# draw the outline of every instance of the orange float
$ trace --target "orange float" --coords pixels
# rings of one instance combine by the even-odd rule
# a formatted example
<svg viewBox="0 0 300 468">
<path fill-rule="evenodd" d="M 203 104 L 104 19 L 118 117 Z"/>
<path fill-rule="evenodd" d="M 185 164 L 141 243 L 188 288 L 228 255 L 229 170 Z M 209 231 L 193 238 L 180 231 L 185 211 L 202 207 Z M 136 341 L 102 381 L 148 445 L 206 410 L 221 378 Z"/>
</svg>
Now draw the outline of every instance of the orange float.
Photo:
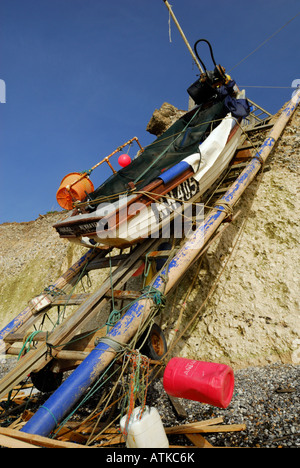
<svg viewBox="0 0 300 468">
<path fill-rule="evenodd" d="M 75 201 L 83 201 L 89 193 L 93 192 L 94 188 L 93 184 L 87 175 L 83 176 L 79 173 L 75 172 L 69 174 L 64 177 L 56 194 L 56 199 L 59 205 L 64 209 L 71 210 Z"/>
</svg>

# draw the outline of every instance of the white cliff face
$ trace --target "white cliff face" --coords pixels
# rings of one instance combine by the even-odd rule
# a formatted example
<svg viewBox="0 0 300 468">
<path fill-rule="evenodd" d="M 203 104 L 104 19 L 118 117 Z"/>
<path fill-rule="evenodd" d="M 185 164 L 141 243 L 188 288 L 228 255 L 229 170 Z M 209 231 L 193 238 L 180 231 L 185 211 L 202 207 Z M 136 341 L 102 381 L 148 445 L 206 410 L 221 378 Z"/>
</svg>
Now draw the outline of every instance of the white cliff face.
<svg viewBox="0 0 300 468">
<path fill-rule="evenodd" d="M 300 335 L 299 290 L 300 269 L 299 264 L 299 195 L 297 191 L 299 187 L 300 152 L 300 111 L 298 110 L 288 125 L 269 160 L 269 170 L 255 180 L 242 196 L 237 208 L 242 210 L 239 217 L 212 246 L 203 260 L 195 285 L 186 304 L 181 330 L 202 303 L 220 272 L 225 267 L 214 293 L 189 332 L 184 335 L 173 353 L 196 359 L 222 362 L 239 367 L 250 365 L 262 365 L 278 361 L 298 364 L 300 359 Z M 173 313 L 175 317 L 181 308 L 184 295 L 197 272 L 197 266 L 193 266 L 179 287 L 179 300 Z"/>
</svg>

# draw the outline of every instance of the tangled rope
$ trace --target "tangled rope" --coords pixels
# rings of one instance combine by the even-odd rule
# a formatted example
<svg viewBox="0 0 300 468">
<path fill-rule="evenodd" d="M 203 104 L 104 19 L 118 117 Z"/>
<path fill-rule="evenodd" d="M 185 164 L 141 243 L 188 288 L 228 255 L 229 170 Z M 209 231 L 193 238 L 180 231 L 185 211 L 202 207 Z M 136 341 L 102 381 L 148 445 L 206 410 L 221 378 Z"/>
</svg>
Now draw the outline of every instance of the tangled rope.
<svg viewBox="0 0 300 468">
<path fill-rule="evenodd" d="M 125 355 L 129 360 L 131 364 L 132 368 L 130 376 L 130 380 L 128 397 L 127 414 L 125 426 L 125 436 L 127 436 L 131 417 L 135 406 L 136 399 L 138 398 L 141 402 L 139 416 L 138 416 L 140 420 L 145 410 L 149 377 L 150 359 L 143 355 L 137 350 L 132 350 Z"/>
</svg>

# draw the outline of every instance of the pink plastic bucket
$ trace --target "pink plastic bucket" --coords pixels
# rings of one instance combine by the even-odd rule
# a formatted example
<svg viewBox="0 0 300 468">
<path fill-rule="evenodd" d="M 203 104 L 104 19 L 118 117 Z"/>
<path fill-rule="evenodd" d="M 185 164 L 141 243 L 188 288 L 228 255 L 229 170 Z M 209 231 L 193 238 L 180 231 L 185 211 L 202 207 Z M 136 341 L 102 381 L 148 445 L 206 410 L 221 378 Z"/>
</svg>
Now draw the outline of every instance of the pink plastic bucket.
<svg viewBox="0 0 300 468">
<path fill-rule="evenodd" d="M 234 376 L 232 368 L 226 365 L 222 364 L 199 361 L 176 357 L 171 359 L 166 367 L 163 378 L 163 385 L 166 393 L 172 396 L 188 399 L 205 403 L 218 407 L 225 408 L 228 406 L 232 398 L 234 387 Z"/>
</svg>

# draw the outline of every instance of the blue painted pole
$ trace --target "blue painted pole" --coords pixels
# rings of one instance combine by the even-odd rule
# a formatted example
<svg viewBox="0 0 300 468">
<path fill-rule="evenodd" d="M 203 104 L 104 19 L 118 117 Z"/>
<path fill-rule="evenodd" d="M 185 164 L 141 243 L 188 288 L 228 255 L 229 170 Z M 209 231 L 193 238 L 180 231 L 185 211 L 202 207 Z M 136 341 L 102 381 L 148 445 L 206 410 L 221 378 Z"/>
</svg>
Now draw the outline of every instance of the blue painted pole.
<svg viewBox="0 0 300 468">
<path fill-rule="evenodd" d="M 222 198 L 220 202 L 171 261 L 168 266 L 153 283 L 154 288 L 162 290 L 164 284 L 162 276 L 167 273 L 168 277 L 165 293 L 169 291 L 189 267 L 207 241 L 227 216 L 226 205 L 233 206 L 246 188 L 253 179 L 266 159 L 295 109 L 300 99 L 300 90 L 296 99 L 292 99 L 284 110 L 258 152 L 241 174 L 233 185 Z M 46 436 L 53 430 L 84 394 L 88 388 L 99 376 L 113 359 L 117 352 L 112 344 L 100 342 L 89 355 L 38 410 L 20 431 Z M 147 316 L 153 303 L 151 299 L 141 299 L 132 306 L 106 337 L 124 344 L 128 342 L 135 334 L 140 324 Z"/>
</svg>

